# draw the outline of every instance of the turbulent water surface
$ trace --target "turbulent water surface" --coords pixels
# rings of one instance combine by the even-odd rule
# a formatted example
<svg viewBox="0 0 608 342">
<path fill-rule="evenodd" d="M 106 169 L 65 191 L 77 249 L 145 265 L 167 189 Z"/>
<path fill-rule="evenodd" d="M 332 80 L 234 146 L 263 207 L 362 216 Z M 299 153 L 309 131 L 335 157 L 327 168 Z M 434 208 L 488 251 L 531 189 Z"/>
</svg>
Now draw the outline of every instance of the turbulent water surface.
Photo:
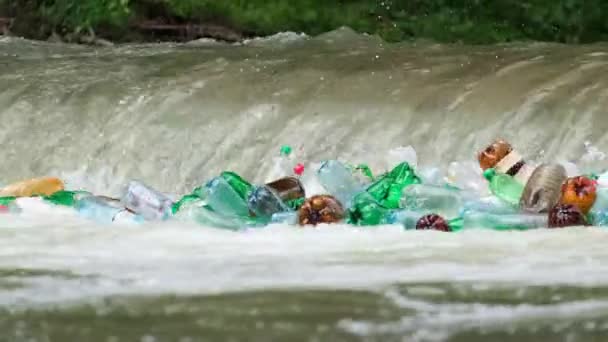
<svg viewBox="0 0 608 342">
<path fill-rule="evenodd" d="M 608 45 L 569 46 L 528 43 L 478 47 L 424 43 L 390 45 L 343 29 L 314 39 L 286 34 L 232 46 L 206 41 L 180 45 L 162 44 L 95 48 L 32 42 L 0 37 L 0 141 L 2 148 L 2 182 L 7 183 L 27 177 L 51 174 L 65 178 L 69 188 L 82 188 L 114 196 L 128 179 L 140 179 L 165 192 L 180 195 L 227 168 L 259 183 L 269 177 L 279 145 L 292 144 L 299 160 L 307 164 L 329 158 L 369 162 L 374 169 L 386 167 L 386 154 L 392 147 L 412 145 L 417 149 L 419 165 L 446 168 L 450 161 L 475 160 L 475 151 L 497 136 L 509 139 L 528 159 L 572 161 L 583 170 L 608 166 L 589 146 L 608 150 Z M 608 335 L 608 233 L 598 227 L 520 232 L 465 231 L 457 234 L 405 231 L 395 226 L 357 229 L 345 226 L 306 230 L 277 225 L 253 231 L 233 232 L 175 222 L 129 226 L 102 226 L 81 220 L 67 210 L 24 214 L 20 217 L 0 216 L 0 341 L 195 341 L 240 340 L 525 341 L 604 341 Z"/>
</svg>

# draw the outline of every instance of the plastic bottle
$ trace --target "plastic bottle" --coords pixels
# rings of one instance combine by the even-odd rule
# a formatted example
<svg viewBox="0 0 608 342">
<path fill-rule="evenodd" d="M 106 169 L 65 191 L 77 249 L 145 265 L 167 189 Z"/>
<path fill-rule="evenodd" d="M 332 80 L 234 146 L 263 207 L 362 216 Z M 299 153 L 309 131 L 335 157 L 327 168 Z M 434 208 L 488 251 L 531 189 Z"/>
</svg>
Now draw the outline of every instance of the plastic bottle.
<svg viewBox="0 0 608 342">
<path fill-rule="evenodd" d="M 296 164 L 292 151 L 293 151 L 292 147 L 288 145 L 283 145 L 280 150 L 279 156 L 273 158 L 273 166 L 265 181 L 266 183 L 276 179 L 293 175 L 294 171 L 293 170 Z"/>
<path fill-rule="evenodd" d="M 481 196 L 485 196 L 490 194 L 488 190 L 487 182 L 484 178 L 482 173 L 477 165 L 473 161 L 469 162 L 451 162 L 448 167 L 446 179 L 448 183 L 463 190 L 473 192 Z"/>
<path fill-rule="evenodd" d="M 8 185 L 0 190 L 0 196 L 5 197 L 9 196 L 20 197 L 28 197 L 42 195 L 48 196 L 58 191 L 64 190 L 64 184 L 60 179 L 53 177 L 42 177 L 22 181 Z"/>
<path fill-rule="evenodd" d="M 556 164 L 541 164 L 533 172 L 525 186 L 520 199 L 520 208 L 527 212 L 535 213 L 548 212 L 560 199 L 562 183 L 566 180 L 566 170 L 562 165 Z"/>
<path fill-rule="evenodd" d="M 254 213 L 257 218 L 270 221 L 273 214 L 281 212 L 286 212 L 291 210 L 282 200 L 270 186 L 261 186 L 259 187 L 255 187 L 251 193 L 247 201 L 249 209 Z"/>
<path fill-rule="evenodd" d="M 484 176 L 489 182 L 489 186 L 491 193 L 506 203 L 514 207 L 518 207 L 524 188 L 524 186 L 509 175 L 498 173 L 493 169 L 488 169 L 484 172 Z"/>
<path fill-rule="evenodd" d="M 245 198 L 242 198 L 239 192 L 237 192 L 225 178 L 220 176 L 212 179 L 203 188 L 204 195 L 200 196 L 213 211 L 225 216 L 234 217 L 249 217 L 249 209 Z M 241 190 L 241 194 L 244 189 L 241 184 L 236 188 Z M 246 189 L 247 197 L 250 191 Z"/>
<path fill-rule="evenodd" d="M 0 213 L 13 213 L 13 214 L 21 212 L 21 208 L 17 205 L 16 201 L 17 197 L 11 196 L 3 196 L 5 197 L 0 197 Z"/>
<path fill-rule="evenodd" d="M 401 200 L 401 207 L 410 210 L 429 213 L 434 213 L 447 218 L 453 218 L 458 216 L 463 208 L 466 199 L 473 199 L 475 196 L 460 190 L 452 188 L 420 184 L 414 184 L 404 188 Z"/>
<path fill-rule="evenodd" d="M 276 224 L 296 225 L 298 221 L 298 212 L 294 211 L 291 211 L 287 212 L 280 212 L 273 214 L 271 219 L 271 223 Z"/>
<path fill-rule="evenodd" d="M 546 214 L 506 214 L 502 215 L 485 212 L 468 211 L 463 214 L 460 224 L 457 220 L 450 221 L 450 226 L 453 232 L 463 229 L 473 229 L 477 228 L 497 230 L 525 230 L 548 227 L 548 218 Z"/>
<path fill-rule="evenodd" d="M 328 160 L 322 164 L 317 173 L 318 180 L 328 193 L 335 197 L 346 207 L 350 206 L 351 201 L 355 195 L 363 190 L 364 186 L 354 178 L 351 172 L 345 165 L 338 161 L 334 160 Z"/>
<path fill-rule="evenodd" d="M 74 207 L 77 211 L 79 216 L 103 224 L 110 224 L 115 222 L 126 223 L 140 223 L 144 221 L 144 218 L 129 211 L 121 205 L 120 200 L 97 196 L 86 196 L 75 200 Z"/>
<path fill-rule="evenodd" d="M 92 194 L 86 191 L 72 191 L 62 190 L 56 192 L 49 196 L 43 196 L 44 200 L 50 203 L 57 205 L 66 206 L 70 207 L 74 206 L 75 202 L 78 197 L 90 196 Z"/>
<path fill-rule="evenodd" d="M 460 214 L 464 213 L 466 211 L 471 211 L 486 212 L 496 214 L 514 214 L 519 212 L 518 208 L 511 205 L 492 195 L 484 197 L 469 199 L 465 200 Z"/>
<path fill-rule="evenodd" d="M 303 202 L 306 196 L 305 190 L 302 184 L 298 178 L 292 177 L 286 177 L 267 183 L 265 186 L 273 190 L 280 199 L 287 204 L 294 203 Z"/>
<path fill-rule="evenodd" d="M 229 171 L 225 171 L 220 174 L 220 177 L 224 179 L 230 186 L 238 195 L 241 199 L 246 200 L 249 196 L 250 192 L 253 190 L 253 186 L 239 175 L 234 172 Z"/>
<path fill-rule="evenodd" d="M 346 222 L 350 224 L 362 226 L 369 226 L 382 224 L 389 213 L 390 209 L 383 206 L 368 192 L 361 192 L 355 196 L 351 202 L 351 204 L 346 213 Z"/>
<path fill-rule="evenodd" d="M 594 204 L 591 209 L 589 213 L 589 217 L 588 221 L 593 224 L 591 225 L 604 227 L 608 226 L 608 187 L 598 187 L 596 191 L 596 198 Z"/>
<path fill-rule="evenodd" d="M 123 195 L 122 200 L 123 205 L 128 209 L 143 217 L 145 220 L 167 220 L 172 214 L 173 201 L 165 195 L 138 181 L 131 181 L 128 184 Z"/>
<path fill-rule="evenodd" d="M 417 223 L 419 219 L 425 215 L 425 213 L 419 211 L 404 209 L 397 209 L 395 210 L 390 210 L 386 215 L 384 219 L 383 224 L 397 224 L 401 225 L 405 229 L 415 229 Z"/>
<path fill-rule="evenodd" d="M 224 215 L 218 212 L 206 204 L 203 199 L 185 201 L 175 216 L 178 219 L 192 221 L 206 227 L 217 228 L 232 230 L 240 230 L 250 226 L 257 226 L 255 220 L 248 217 L 244 217 Z"/>
<path fill-rule="evenodd" d="M 478 154 L 479 166 L 485 171 L 493 167 L 497 173 L 504 174 L 511 176 L 524 187 L 534 170 L 533 166 L 527 164 L 523 159 L 512 147 L 508 142 L 498 139 L 491 144 Z"/>
<path fill-rule="evenodd" d="M 369 186 L 366 190 L 379 204 L 388 209 L 394 209 L 398 208 L 401 200 L 403 189 L 413 184 L 420 184 L 421 182 L 420 178 L 414 173 L 414 171 L 407 162 L 403 162 L 395 167 L 389 172 L 377 178 L 377 180 Z"/>
</svg>

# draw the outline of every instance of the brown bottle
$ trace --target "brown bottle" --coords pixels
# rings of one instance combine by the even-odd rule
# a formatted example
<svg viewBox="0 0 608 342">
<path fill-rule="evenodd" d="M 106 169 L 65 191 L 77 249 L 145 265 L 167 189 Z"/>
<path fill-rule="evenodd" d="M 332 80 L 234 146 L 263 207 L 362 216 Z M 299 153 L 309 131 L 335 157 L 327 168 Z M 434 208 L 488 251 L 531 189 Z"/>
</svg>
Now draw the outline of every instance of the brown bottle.
<svg viewBox="0 0 608 342">
<path fill-rule="evenodd" d="M 299 210 L 298 215 L 298 221 L 300 225 L 315 225 L 325 223 L 336 223 L 342 221 L 345 215 L 342 205 L 335 197 L 328 195 L 316 195 L 306 200 Z"/>
<path fill-rule="evenodd" d="M 299 199 L 305 197 L 305 190 L 301 183 L 299 179 L 295 177 L 284 177 L 266 184 L 266 186 L 273 190 L 283 202 L 286 202 Z"/>
</svg>

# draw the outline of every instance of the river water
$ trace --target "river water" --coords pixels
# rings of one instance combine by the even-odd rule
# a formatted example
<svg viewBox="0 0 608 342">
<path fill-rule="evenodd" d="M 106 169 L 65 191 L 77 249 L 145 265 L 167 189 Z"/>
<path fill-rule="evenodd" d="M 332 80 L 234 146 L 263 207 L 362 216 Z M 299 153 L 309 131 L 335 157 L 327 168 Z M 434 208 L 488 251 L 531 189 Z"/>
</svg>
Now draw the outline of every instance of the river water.
<svg viewBox="0 0 608 342">
<path fill-rule="evenodd" d="M 300 160 L 307 164 L 330 158 L 369 163 L 374 169 L 383 168 L 390 148 L 412 145 L 417 151 L 419 167 L 435 166 L 445 169 L 451 161 L 474 161 L 476 151 L 497 136 L 510 140 L 528 159 L 571 161 L 583 170 L 608 168 L 608 160 L 596 157 L 608 148 L 608 44 L 574 46 L 532 43 L 486 46 L 443 45 L 426 42 L 391 44 L 344 29 L 313 38 L 287 33 L 234 46 L 205 40 L 184 44 L 129 45 L 105 48 L 60 45 L 0 37 L 0 138 L 3 184 L 40 174 L 64 177 L 68 188 L 84 188 L 101 194 L 116 195 L 128 179 L 139 179 L 167 193 L 183 194 L 223 170 L 233 170 L 258 183 L 268 179 L 279 145 L 291 144 Z M 604 341 L 608 333 L 608 236 L 600 227 L 520 232 L 465 231 L 457 234 L 405 231 L 398 227 L 354 228 L 343 225 L 321 229 L 299 229 L 278 225 L 254 231 L 232 232 L 180 222 L 152 223 L 139 226 L 103 226 L 78 219 L 68 211 L 31 213 L 20 217 L 0 216 L 0 341 L 394 341 Z"/>
</svg>

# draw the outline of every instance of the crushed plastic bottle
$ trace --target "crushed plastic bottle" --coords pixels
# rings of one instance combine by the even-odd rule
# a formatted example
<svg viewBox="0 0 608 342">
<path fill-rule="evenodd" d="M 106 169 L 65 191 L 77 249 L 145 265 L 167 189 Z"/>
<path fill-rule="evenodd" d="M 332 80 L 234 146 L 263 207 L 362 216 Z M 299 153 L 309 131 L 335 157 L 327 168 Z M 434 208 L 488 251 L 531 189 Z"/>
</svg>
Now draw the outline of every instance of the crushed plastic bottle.
<svg viewBox="0 0 608 342">
<path fill-rule="evenodd" d="M 172 212 L 173 201 L 165 195 L 138 181 L 131 181 L 128 184 L 121 199 L 124 207 L 143 217 L 147 220 L 166 220 L 172 215 L 173 211 Z"/>
<path fill-rule="evenodd" d="M 362 226 L 370 226 L 382 224 L 390 211 L 391 210 L 383 206 L 368 192 L 361 192 L 354 197 L 347 211 L 347 223 Z"/>
<path fill-rule="evenodd" d="M 407 162 L 399 164 L 389 172 L 377 178 L 377 180 L 369 186 L 366 190 L 379 204 L 386 208 L 395 209 L 399 207 L 403 189 L 413 184 L 420 184 L 421 182 L 420 178 L 414 173 L 414 171 Z"/>
</svg>

